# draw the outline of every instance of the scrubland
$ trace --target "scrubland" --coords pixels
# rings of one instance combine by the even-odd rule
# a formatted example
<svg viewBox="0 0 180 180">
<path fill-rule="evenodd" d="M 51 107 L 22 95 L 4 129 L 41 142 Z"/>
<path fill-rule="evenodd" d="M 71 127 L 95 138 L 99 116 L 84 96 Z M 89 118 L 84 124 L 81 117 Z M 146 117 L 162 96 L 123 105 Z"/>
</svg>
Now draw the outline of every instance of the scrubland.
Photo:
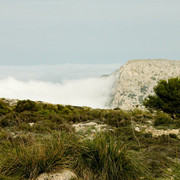
<svg viewBox="0 0 180 180">
<path fill-rule="evenodd" d="M 155 137 L 152 132 L 147 132 L 140 129 L 136 130 L 136 126 L 153 126 L 156 130 L 180 129 L 180 119 L 173 117 L 163 112 L 145 111 L 137 109 L 129 111 L 122 110 L 118 108 L 113 109 L 94 109 L 87 107 L 81 107 L 66 105 L 54 105 L 46 103 L 27 100 L 22 101 L 12 104 L 5 99 L 0 99 L 0 179 L 5 180 L 18 179 L 34 179 L 44 172 L 57 172 L 63 169 L 70 169 L 77 175 L 78 179 L 116 180 L 153 179 L 180 179 L 180 141 L 177 134 L 161 134 Z"/>
</svg>

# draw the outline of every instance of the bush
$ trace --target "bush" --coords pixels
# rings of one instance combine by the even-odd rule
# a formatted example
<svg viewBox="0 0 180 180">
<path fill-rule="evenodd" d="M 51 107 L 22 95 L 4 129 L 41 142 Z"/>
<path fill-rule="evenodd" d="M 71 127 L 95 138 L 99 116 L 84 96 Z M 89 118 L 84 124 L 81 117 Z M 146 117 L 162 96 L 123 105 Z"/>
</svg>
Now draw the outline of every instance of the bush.
<svg viewBox="0 0 180 180">
<path fill-rule="evenodd" d="M 64 108 L 64 106 L 59 104 L 57 105 L 58 111 L 62 111 Z"/>
<path fill-rule="evenodd" d="M 7 104 L 1 100 L 0 101 L 0 116 L 3 115 L 4 115 L 10 112 L 11 111 Z"/>
<path fill-rule="evenodd" d="M 35 132 L 44 133 L 49 133 L 53 130 L 57 130 L 58 129 L 58 125 L 55 123 L 49 120 L 42 120 L 44 121 L 40 121 L 34 124 L 33 127 L 33 128 Z"/>
<path fill-rule="evenodd" d="M 38 106 L 37 106 L 36 102 L 29 100 L 21 100 L 23 101 L 18 101 L 18 102 L 15 108 L 15 111 L 19 113 L 25 111 L 37 111 L 38 110 Z"/>
<path fill-rule="evenodd" d="M 110 110 L 112 111 L 107 111 L 109 112 L 105 113 L 103 117 L 107 120 L 104 121 L 109 125 L 114 126 L 112 127 L 117 127 L 130 125 L 131 117 L 129 113 L 125 111 L 119 110 Z"/>
<path fill-rule="evenodd" d="M 168 125 L 173 123 L 173 121 L 170 116 L 170 115 L 167 114 L 162 112 L 158 112 L 155 118 L 154 125 L 155 126 L 164 125 Z"/>
<path fill-rule="evenodd" d="M 17 118 L 17 116 L 15 114 L 11 113 L 7 114 L 7 115 L 2 117 L 0 120 L 0 127 L 4 127 L 2 128 L 7 127 L 14 126 L 21 123 L 21 119 Z"/>
<path fill-rule="evenodd" d="M 172 79 L 168 79 L 168 81 L 163 80 L 159 81 L 159 83 L 154 88 L 155 95 L 150 95 L 144 100 L 143 105 L 147 107 L 148 108 L 152 108 L 156 110 L 161 110 L 172 115 L 180 116 L 180 79 L 178 78 L 170 78 Z"/>
<path fill-rule="evenodd" d="M 50 104 L 43 104 L 42 108 L 45 110 L 48 110 L 49 112 L 53 112 L 57 113 L 58 111 L 58 109 L 56 105 Z"/>
<path fill-rule="evenodd" d="M 170 133 L 169 136 L 171 138 L 176 138 L 174 139 L 178 138 L 176 134 L 174 134 Z"/>
<path fill-rule="evenodd" d="M 67 114 L 68 115 L 72 113 L 71 109 L 70 109 L 67 107 L 66 107 L 62 110 L 62 114 Z"/>
</svg>

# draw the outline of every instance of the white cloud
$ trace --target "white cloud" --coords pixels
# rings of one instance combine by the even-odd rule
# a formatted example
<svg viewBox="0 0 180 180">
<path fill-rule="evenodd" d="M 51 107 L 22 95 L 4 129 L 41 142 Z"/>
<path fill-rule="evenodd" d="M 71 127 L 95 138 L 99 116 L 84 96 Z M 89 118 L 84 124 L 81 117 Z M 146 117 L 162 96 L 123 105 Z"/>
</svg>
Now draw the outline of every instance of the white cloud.
<svg viewBox="0 0 180 180">
<path fill-rule="evenodd" d="M 15 99 L 29 99 L 39 101 L 43 101 L 53 103 L 62 104 L 66 104 L 82 106 L 88 106 L 96 108 L 105 108 L 106 103 L 109 102 L 111 94 L 111 90 L 113 83 L 113 78 L 101 78 L 100 76 L 104 74 L 110 74 L 114 71 L 119 68 L 120 65 L 116 64 L 93 65 L 73 64 L 63 64 L 61 65 L 53 65 L 23 66 L 0 66 L 0 97 L 10 98 Z"/>
<path fill-rule="evenodd" d="M 5 79 L 0 79 L 0 96 L 2 97 L 16 99 L 29 99 L 39 101 L 43 101 L 58 104 L 67 104 L 81 106 L 89 106 L 95 108 L 106 108 L 106 103 L 110 101 L 111 90 L 113 82 L 113 78 L 89 78 L 78 80 L 69 80 L 62 83 L 57 83 L 38 81 L 31 80 L 27 81 L 20 81 L 13 78 L 9 78 Z"/>
</svg>

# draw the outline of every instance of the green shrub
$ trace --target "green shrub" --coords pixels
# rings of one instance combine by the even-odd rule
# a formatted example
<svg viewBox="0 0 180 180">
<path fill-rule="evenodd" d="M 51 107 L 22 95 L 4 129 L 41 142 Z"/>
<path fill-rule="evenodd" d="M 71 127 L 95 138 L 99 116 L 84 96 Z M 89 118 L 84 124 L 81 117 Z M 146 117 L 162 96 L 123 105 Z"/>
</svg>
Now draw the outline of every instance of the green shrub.
<svg viewBox="0 0 180 180">
<path fill-rule="evenodd" d="M 164 125 L 168 125 L 173 123 L 173 120 L 172 120 L 170 115 L 162 112 L 158 112 L 155 117 L 154 126 Z"/>
<path fill-rule="evenodd" d="M 52 112 L 57 113 L 58 111 L 58 110 L 57 106 L 52 104 L 46 104 L 48 103 L 42 105 L 42 109 L 47 110 L 50 112 Z"/>
<path fill-rule="evenodd" d="M 89 116 L 81 114 L 69 114 L 68 117 L 68 121 L 71 122 L 75 123 L 82 122 L 90 120 L 89 117 Z"/>
<path fill-rule="evenodd" d="M 49 133 L 53 130 L 58 130 L 58 125 L 55 123 L 49 120 L 42 120 L 44 121 L 40 121 L 34 124 L 33 127 L 32 127 L 35 132 L 44 133 Z"/>
<path fill-rule="evenodd" d="M 38 109 L 37 103 L 33 101 L 29 100 L 21 100 L 23 101 L 18 101 L 16 106 L 15 107 L 15 111 L 19 113 L 25 111 L 37 111 Z"/>
<path fill-rule="evenodd" d="M 9 122 L 9 119 L 5 118 L 2 118 L 0 121 L 0 127 L 7 127 L 11 125 L 12 124 L 10 120 Z"/>
<path fill-rule="evenodd" d="M 180 79 L 178 78 L 170 78 L 172 79 L 168 79 L 168 81 L 164 80 L 160 80 L 157 85 L 154 88 L 155 95 L 150 95 L 144 100 L 143 105 L 147 107 L 148 108 L 152 108 L 156 110 L 161 110 L 172 115 L 180 116 Z"/>
<path fill-rule="evenodd" d="M 117 107 L 112 110 L 122 110 L 118 107 Z"/>
<path fill-rule="evenodd" d="M 10 112 L 11 112 L 11 110 L 9 106 L 8 108 L 8 104 L 7 104 L 1 100 L 0 101 L 0 116 L 7 114 Z"/>
<path fill-rule="evenodd" d="M 16 125 L 21 123 L 21 119 L 18 118 L 15 114 L 16 113 L 10 113 L 6 115 L 2 117 L 1 116 L 0 123 L 0 127 L 4 127 L 2 128 L 7 127 L 16 126 Z"/>
<path fill-rule="evenodd" d="M 101 117 L 101 110 L 99 109 L 92 109 L 90 112 L 90 116 L 91 116 L 95 119 L 100 119 Z"/>
<path fill-rule="evenodd" d="M 60 111 L 61 112 L 64 108 L 64 106 L 59 104 L 57 106 L 58 111 Z"/>
<path fill-rule="evenodd" d="M 180 118 L 179 118 L 175 120 L 175 128 L 180 128 Z"/>
<path fill-rule="evenodd" d="M 62 109 L 62 114 L 67 114 L 68 115 L 72 113 L 72 110 L 70 108 L 66 107 L 64 107 L 63 111 Z"/>
<path fill-rule="evenodd" d="M 36 112 L 28 111 L 24 111 L 20 113 L 16 113 L 16 117 L 18 118 L 23 122 L 29 123 L 36 122 L 40 120 L 41 120 L 41 118 L 40 114 L 35 111 Z"/>
<path fill-rule="evenodd" d="M 115 127 L 126 126 L 130 124 L 131 118 L 130 113 L 126 112 L 128 111 L 118 110 L 108 110 L 106 111 L 101 113 L 101 117 L 105 123 L 106 123 L 111 126 Z"/>
<path fill-rule="evenodd" d="M 29 123 L 26 123 L 22 122 L 18 127 L 17 129 L 23 131 L 24 132 L 28 132 L 26 131 L 30 132 L 33 132 L 34 131 L 34 127 L 31 127 Z"/>
<path fill-rule="evenodd" d="M 66 122 L 68 120 L 64 118 L 66 117 L 59 115 L 55 114 L 51 114 L 46 118 L 53 122 L 58 124 L 62 124 Z"/>
<path fill-rule="evenodd" d="M 148 111 L 144 111 L 140 109 L 136 108 L 133 110 L 132 110 L 129 112 L 131 117 L 134 121 L 143 123 L 149 119 L 151 119 L 149 120 L 153 119 L 153 115 Z"/>
<path fill-rule="evenodd" d="M 177 135 L 175 134 L 170 133 L 169 136 L 171 138 L 177 138 Z"/>
<path fill-rule="evenodd" d="M 134 116 L 143 116 L 144 115 L 144 111 L 140 109 L 136 108 L 135 109 L 131 111 L 131 114 Z"/>
</svg>

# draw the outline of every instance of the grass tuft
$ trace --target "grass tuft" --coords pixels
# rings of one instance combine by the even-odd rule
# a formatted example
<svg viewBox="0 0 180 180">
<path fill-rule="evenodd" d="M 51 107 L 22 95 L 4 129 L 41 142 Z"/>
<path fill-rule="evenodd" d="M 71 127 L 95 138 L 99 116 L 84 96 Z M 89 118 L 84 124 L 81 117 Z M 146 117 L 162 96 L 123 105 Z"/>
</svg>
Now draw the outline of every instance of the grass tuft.
<svg viewBox="0 0 180 180">
<path fill-rule="evenodd" d="M 88 174 L 90 174 L 95 178 L 111 180 L 117 179 L 118 180 L 138 179 L 144 176 L 148 177 L 144 174 L 148 173 L 143 165 L 134 158 L 131 157 L 131 153 L 127 150 L 127 146 L 119 142 L 117 142 L 115 138 L 106 134 L 99 134 L 91 141 L 92 140 L 87 140 L 82 143 L 81 148 L 81 152 L 80 154 L 81 156 L 79 160 L 81 162 L 78 162 L 84 166 L 81 167 L 84 167 L 82 173 L 81 171 L 82 175 L 84 170 L 92 172 Z"/>
<path fill-rule="evenodd" d="M 8 176 L 12 176 L 19 175 L 20 177 L 29 178 L 35 177 L 44 172 L 51 172 L 55 170 L 58 170 L 66 168 L 70 168 L 72 165 L 74 160 L 73 159 L 72 153 L 73 153 L 72 147 L 69 142 L 71 141 L 71 137 L 62 133 L 55 137 L 50 137 L 44 138 L 40 140 L 39 141 L 34 139 L 34 142 L 30 141 L 25 143 L 24 141 L 20 140 L 18 142 L 14 143 L 10 141 L 6 142 L 1 145 L 5 147 L 3 148 L 4 152 L 4 156 L 2 156 L 2 160 L 0 166 L 0 173 L 3 175 Z"/>
</svg>

